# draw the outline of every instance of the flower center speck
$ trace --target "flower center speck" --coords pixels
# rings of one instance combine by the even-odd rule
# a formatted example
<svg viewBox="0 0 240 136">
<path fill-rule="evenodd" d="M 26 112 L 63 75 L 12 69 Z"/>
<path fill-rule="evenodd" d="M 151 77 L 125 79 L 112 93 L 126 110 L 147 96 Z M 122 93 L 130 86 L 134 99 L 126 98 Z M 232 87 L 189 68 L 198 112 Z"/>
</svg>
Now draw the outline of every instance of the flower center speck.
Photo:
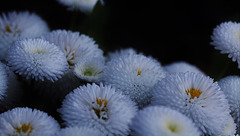
<svg viewBox="0 0 240 136">
<path fill-rule="evenodd" d="M 16 129 L 16 133 L 19 134 L 27 134 L 27 136 L 29 136 L 33 130 L 32 126 L 31 126 L 28 124 L 22 124 L 22 126 L 17 128 Z"/>
<path fill-rule="evenodd" d="M 190 99 L 194 99 L 195 97 L 199 98 L 199 97 L 202 93 L 202 91 L 201 90 L 197 90 L 193 88 L 190 89 L 185 91 L 187 94 L 188 96 L 190 94 L 191 95 Z"/>
<path fill-rule="evenodd" d="M 141 75 L 141 72 L 143 71 L 139 70 L 138 71 L 137 76 Z"/>
<path fill-rule="evenodd" d="M 96 76 L 97 74 L 98 73 L 94 71 L 97 71 L 93 68 L 88 68 L 84 71 L 83 75 L 86 76 Z"/>
<path fill-rule="evenodd" d="M 168 125 L 168 129 L 173 133 L 179 133 L 181 129 L 180 128 L 176 123 L 169 123 Z"/>
<path fill-rule="evenodd" d="M 7 24 L 5 27 L 6 32 L 12 33 L 10 32 L 12 32 L 9 26 Z"/>
</svg>

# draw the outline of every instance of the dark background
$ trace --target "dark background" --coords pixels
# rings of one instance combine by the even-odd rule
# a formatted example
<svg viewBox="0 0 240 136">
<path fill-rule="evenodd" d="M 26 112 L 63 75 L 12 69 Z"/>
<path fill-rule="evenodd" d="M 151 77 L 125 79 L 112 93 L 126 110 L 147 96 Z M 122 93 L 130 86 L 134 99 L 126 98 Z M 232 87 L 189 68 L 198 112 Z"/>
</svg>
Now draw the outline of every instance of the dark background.
<svg viewBox="0 0 240 136">
<path fill-rule="evenodd" d="M 39 15 L 48 23 L 51 30 L 58 29 L 67 29 L 86 34 L 94 38 L 99 45 L 103 49 L 105 53 L 118 49 L 128 47 L 132 47 L 139 51 L 157 58 L 163 65 L 178 61 L 186 61 L 197 66 L 210 76 L 217 79 L 230 74 L 238 74 L 237 63 L 234 63 L 224 55 L 220 54 L 219 51 L 214 50 L 213 46 L 209 44 L 211 40 L 210 36 L 214 27 L 224 21 L 239 21 L 240 11 L 240 7 L 237 0 L 220 1 L 214 0 L 203 0 L 199 1 L 195 0 L 188 0 L 184 1 L 174 0 L 168 2 L 166 1 L 161 1 L 117 0 L 106 0 L 104 8 L 98 2 L 92 14 L 88 16 L 79 11 L 71 11 L 67 10 L 67 7 L 60 4 L 55 0 L 50 0 L 46 1 L 40 0 L 9 0 L 5 3 L 1 3 L 1 13 L 15 10 L 19 11 L 28 10 L 36 13 Z"/>
</svg>

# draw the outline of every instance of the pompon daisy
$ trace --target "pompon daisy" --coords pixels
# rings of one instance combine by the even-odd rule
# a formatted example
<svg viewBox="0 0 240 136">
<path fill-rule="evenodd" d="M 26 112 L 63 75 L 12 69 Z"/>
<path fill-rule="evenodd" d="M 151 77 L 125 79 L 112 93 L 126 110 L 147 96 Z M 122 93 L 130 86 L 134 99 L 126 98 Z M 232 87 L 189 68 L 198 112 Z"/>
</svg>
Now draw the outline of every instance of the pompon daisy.
<svg viewBox="0 0 240 136">
<path fill-rule="evenodd" d="M 95 6 L 98 1 L 99 0 L 56 0 L 60 3 L 68 7 L 68 10 L 79 10 L 84 13 L 89 15 L 93 10 Z M 104 4 L 103 0 L 100 0 L 101 3 Z"/>
<path fill-rule="evenodd" d="M 221 90 L 217 83 L 213 81 L 214 80 L 209 77 L 202 74 L 188 72 L 184 73 L 179 73 L 170 75 L 165 78 L 161 81 L 157 83 L 153 90 L 152 105 L 164 105 L 177 110 L 191 118 L 203 133 L 208 135 L 219 136 L 227 125 L 230 109 L 226 98 L 224 94 Z"/>
<path fill-rule="evenodd" d="M 138 104 L 139 108 L 141 108 L 146 105 L 150 103 L 151 96 L 152 96 L 151 92 L 153 87 L 157 82 L 165 77 L 167 73 L 161 65 L 160 62 L 156 62 L 156 60 L 150 58 L 143 55 L 126 55 L 119 58 L 115 59 L 112 60 L 107 63 L 103 73 L 103 80 L 106 84 L 110 84 L 116 88 L 119 91 L 123 92 L 123 94 L 127 95 L 134 101 Z"/>
<path fill-rule="evenodd" d="M 6 94 L 6 91 L 8 87 L 7 83 L 8 85 L 8 79 L 6 70 L 4 64 L 0 62 L 0 101 L 3 100 L 3 96 L 7 95 Z"/>
<path fill-rule="evenodd" d="M 103 133 L 98 130 L 97 129 L 84 126 L 82 127 L 78 127 L 74 126 L 76 127 L 69 127 L 61 129 L 56 135 L 53 136 L 106 136 Z"/>
<path fill-rule="evenodd" d="M 27 11 L 18 12 L 14 11 L 6 13 L 3 13 L 0 17 L 0 59 L 4 59 L 6 55 L 8 50 L 13 43 L 17 40 L 25 38 L 32 38 L 37 37 L 45 33 L 49 32 L 49 29 L 47 24 L 41 17 L 34 13 L 31 13 Z"/>
<path fill-rule="evenodd" d="M 51 136 L 61 129 L 57 121 L 46 113 L 35 109 L 25 108 L 15 108 L 13 109 L 5 112 L 1 114 L 0 115 L 0 136 Z"/>
<path fill-rule="evenodd" d="M 67 95 L 62 103 L 62 107 L 58 110 L 61 114 L 62 118 L 65 122 L 66 126 L 70 127 L 71 126 L 88 126 L 97 129 L 106 135 L 111 136 L 115 135 L 122 136 L 128 135 L 130 131 L 129 128 L 129 124 L 131 123 L 131 119 L 136 115 L 137 108 L 134 102 L 128 97 L 121 94 L 121 92 L 115 92 L 115 89 L 108 85 L 105 86 L 102 84 L 99 86 L 93 83 L 92 85 L 88 84 L 85 86 L 81 86 L 77 88 Z"/>
<path fill-rule="evenodd" d="M 139 111 L 132 121 L 133 123 L 131 124 L 132 134 L 134 136 L 200 136 L 200 131 L 199 133 L 198 129 L 191 119 L 179 112 L 166 107 L 158 106 L 149 106 Z"/>
<path fill-rule="evenodd" d="M 89 82 L 99 82 L 101 81 L 101 77 L 104 67 L 105 66 L 103 61 L 99 61 L 99 59 L 97 58 L 93 58 L 89 59 L 84 59 L 76 64 L 73 70 L 75 75 L 82 80 Z"/>
<path fill-rule="evenodd" d="M 164 67 L 168 73 L 172 73 L 187 72 L 187 71 L 191 72 L 204 74 L 204 72 L 203 72 L 196 66 L 184 61 L 177 61 L 179 62 L 175 62 L 165 65 Z"/>
<path fill-rule="evenodd" d="M 223 131 L 221 135 L 222 136 L 235 136 L 236 132 L 236 125 L 231 115 L 230 115 L 228 119 L 227 125 L 228 124 Z"/>
<path fill-rule="evenodd" d="M 22 40 L 16 41 L 11 47 L 9 50 L 6 60 L 7 60 L 8 64 L 13 71 L 27 78 L 27 79 L 31 78 L 36 80 L 40 80 L 44 81 L 46 79 L 52 81 L 52 82 L 58 80 L 63 75 L 67 68 L 67 61 L 65 57 L 63 52 L 53 44 L 49 43 L 49 42 L 42 39 L 24 39 Z"/>
<path fill-rule="evenodd" d="M 114 59 L 118 58 L 124 55 L 130 55 L 137 54 L 137 51 L 135 49 L 131 48 L 123 48 L 125 49 L 116 50 L 113 52 L 109 52 L 107 55 L 107 57 L 108 61 Z"/>
<path fill-rule="evenodd" d="M 73 66 L 80 61 L 87 58 L 100 58 L 98 59 L 104 61 L 103 51 L 100 49 L 93 39 L 86 35 L 82 34 L 81 33 L 81 36 L 79 32 L 75 32 L 64 30 L 56 30 L 47 34 L 42 37 L 43 38 L 52 43 L 53 43 L 59 47 L 64 53 L 67 59 L 68 63 L 68 64 L 71 69 L 75 67 Z"/>
<path fill-rule="evenodd" d="M 228 57 L 233 59 L 232 60 L 233 62 L 237 61 L 238 63 L 238 68 L 240 68 L 240 23 L 234 22 L 228 21 L 230 22 L 224 22 L 220 24 L 214 28 L 213 33 L 211 37 L 212 41 L 213 42 L 209 43 L 216 47 L 214 48 L 220 50 L 222 54 L 228 54 Z"/>
<path fill-rule="evenodd" d="M 221 79 L 218 83 L 221 88 L 221 89 L 224 93 L 225 94 L 227 99 L 230 106 L 231 114 L 234 120 L 237 125 L 237 133 L 239 133 L 240 135 L 240 96 L 240 76 L 228 76 L 226 77 Z"/>
</svg>

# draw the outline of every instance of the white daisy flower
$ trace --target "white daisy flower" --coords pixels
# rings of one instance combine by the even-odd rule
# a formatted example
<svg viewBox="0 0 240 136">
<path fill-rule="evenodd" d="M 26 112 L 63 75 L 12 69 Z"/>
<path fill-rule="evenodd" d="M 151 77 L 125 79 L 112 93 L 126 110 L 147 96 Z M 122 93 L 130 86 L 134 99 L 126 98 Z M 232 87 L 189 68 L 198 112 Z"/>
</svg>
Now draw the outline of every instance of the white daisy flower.
<svg viewBox="0 0 240 136">
<path fill-rule="evenodd" d="M 126 48 L 118 50 L 117 50 L 113 52 L 109 52 L 107 55 L 108 62 L 109 60 L 110 62 L 110 60 L 118 58 L 124 55 L 130 55 L 137 54 L 137 51 L 135 49 L 131 48 Z"/>
<path fill-rule="evenodd" d="M 63 52 L 53 44 L 49 43 L 49 42 L 42 39 L 25 39 L 17 41 L 11 47 L 9 50 L 6 60 L 7 60 L 8 64 L 12 70 L 20 75 L 24 76 L 28 79 L 31 78 L 36 80 L 40 80 L 44 81 L 46 79 L 52 81 L 52 82 L 58 80 L 63 75 L 67 68 L 67 61 L 65 57 Z"/>
<path fill-rule="evenodd" d="M 191 72 L 204 74 L 204 72 L 203 72 L 196 66 L 184 61 L 177 61 L 179 62 L 175 62 L 165 65 L 164 67 L 168 73 L 172 73 L 187 72 L 187 71 Z"/>
<path fill-rule="evenodd" d="M 29 108 L 15 108 L 13 109 L 5 112 L 1 114 L 0 115 L 0 136 L 51 136 L 61 129 L 57 121 L 46 113 L 35 109 L 33 110 Z"/>
<path fill-rule="evenodd" d="M 6 55 L 8 50 L 13 43 L 17 40 L 25 38 L 32 38 L 37 37 L 45 33 L 49 32 L 49 29 L 47 24 L 41 17 L 34 13 L 31 13 L 27 11 L 20 12 L 12 11 L 14 12 L 3 13 L 0 17 L 0 59 L 4 59 Z"/>
<path fill-rule="evenodd" d="M 84 59 L 76 64 L 73 70 L 75 75 L 82 80 L 89 82 L 99 82 L 101 81 L 101 77 L 104 67 L 105 66 L 103 61 L 99 61 L 99 59 L 97 58 L 93 58 L 89 59 Z"/>
<path fill-rule="evenodd" d="M 106 136 L 103 133 L 98 130 L 94 128 L 86 127 L 87 126 L 80 127 L 74 126 L 76 127 L 69 127 L 62 129 L 60 129 L 62 130 L 58 132 L 55 136 Z"/>
<path fill-rule="evenodd" d="M 200 131 L 199 133 L 198 129 L 192 121 L 191 119 L 179 112 L 166 107 L 156 106 L 151 106 L 141 109 L 134 118 L 131 125 L 132 133 L 133 136 L 200 136 Z"/>
<path fill-rule="evenodd" d="M 128 135 L 130 131 L 129 129 L 129 125 L 131 122 L 131 120 L 135 115 L 137 108 L 134 102 L 132 102 L 130 98 L 121 94 L 120 92 L 115 92 L 115 89 L 110 86 L 105 86 L 102 84 L 99 86 L 93 83 L 92 85 L 88 84 L 85 86 L 81 86 L 77 88 L 67 95 L 62 103 L 62 107 L 58 110 L 66 124 L 67 127 L 72 126 L 88 126 L 97 129 L 106 135 L 111 136 L 115 135 L 122 136 Z"/>
<path fill-rule="evenodd" d="M 99 0 L 57 0 L 59 3 L 64 5 L 68 7 L 68 10 L 79 10 L 84 13 L 88 15 L 92 12 L 95 6 L 98 1 Z M 100 0 L 101 3 L 104 4 L 103 0 Z"/>
<path fill-rule="evenodd" d="M 110 84 L 115 87 L 118 91 L 122 91 L 124 95 L 128 95 L 131 99 L 137 103 L 140 108 L 150 103 L 150 101 L 152 94 L 151 92 L 153 87 L 157 82 L 165 77 L 167 73 L 166 72 L 159 62 L 150 58 L 143 55 L 125 55 L 119 58 L 115 59 L 114 59 L 107 63 L 103 73 L 103 80 L 106 84 Z"/>
<path fill-rule="evenodd" d="M 224 22 L 219 25 L 215 28 L 214 29 L 211 38 L 213 41 L 210 43 L 216 47 L 214 48 L 220 50 L 222 54 L 228 54 L 228 57 L 233 59 L 232 60 L 233 62 L 237 61 L 238 63 L 238 68 L 240 68 L 240 23 L 234 22 L 228 21 L 230 22 Z"/>
<path fill-rule="evenodd" d="M 6 91 L 8 87 L 8 79 L 6 70 L 4 64 L 0 62 L 0 101 L 4 99 L 2 98 L 6 95 Z"/>
<path fill-rule="evenodd" d="M 97 45 L 94 40 L 86 35 L 82 34 L 81 33 L 81 36 L 79 32 L 75 32 L 63 30 L 56 30 L 47 34 L 42 37 L 43 38 L 50 42 L 55 44 L 56 45 L 63 51 L 66 57 L 70 68 L 73 69 L 75 64 L 84 59 L 89 58 L 100 58 L 98 59 L 104 61 L 103 51 L 98 47 L 98 43 Z"/>
<path fill-rule="evenodd" d="M 231 114 L 233 118 L 237 125 L 237 132 L 240 133 L 240 96 L 239 98 L 240 94 L 240 76 L 228 76 L 226 77 L 221 79 L 218 83 L 221 88 L 221 89 L 224 93 L 225 94 L 227 99 L 230 106 Z"/>
<path fill-rule="evenodd" d="M 228 124 L 223 131 L 221 135 L 222 136 L 234 136 L 236 133 L 236 124 L 235 124 L 233 119 L 231 115 L 230 115 L 228 119 L 228 123 L 226 124 Z"/>
<path fill-rule="evenodd" d="M 230 109 L 226 98 L 224 94 L 221 90 L 217 83 L 212 81 L 214 80 L 209 77 L 198 73 L 185 72 L 187 73 L 179 73 L 170 75 L 165 78 L 161 81 L 157 83 L 153 90 L 152 105 L 162 105 L 167 106 L 173 109 L 175 109 L 186 115 L 192 119 L 200 130 L 205 134 L 216 136 L 219 136 L 223 131 L 223 130 L 227 125 Z"/>
</svg>

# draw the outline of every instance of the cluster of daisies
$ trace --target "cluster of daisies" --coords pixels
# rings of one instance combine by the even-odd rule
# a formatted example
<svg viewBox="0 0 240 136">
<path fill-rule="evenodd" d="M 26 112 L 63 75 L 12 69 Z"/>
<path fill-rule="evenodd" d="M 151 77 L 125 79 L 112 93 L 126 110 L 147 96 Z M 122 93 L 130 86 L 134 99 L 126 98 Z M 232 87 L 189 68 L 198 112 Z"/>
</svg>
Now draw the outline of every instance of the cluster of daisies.
<svg viewBox="0 0 240 136">
<path fill-rule="evenodd" d="M 3 13 L 0 17 L 0 129 L 0 136 L 208 136 L 232 136 L 240 134 L 240 76 L 234 75 L 222 78 L 218 82 L 208 76 L 196 66 L 184 61 L 176 62 L 166 65 L 162 65 L 159 60 L 140 52 L 132 48 L 127 48 L 105 53 L 92 38 L 87 35 L 69 30 L 60 29 L 56 30 L 50 30 L 47 23 L 40 17 L 36 14 L 27 11 L 19 12 Z M 228 22 L 219 25 L 214 30 L 212 37 L 213 42 L 211 44 L 224 53 L 228 53 L 233 60 L 240 62 L 240 24 L 232 22 Z M 37 108 L 21 107 L 16 106 L 23 96 L 26 88 L 40 96 L 41 95 L 50 97 L 53 102 L 61 100 L 62 106 L 56 110 L 63 121 L 59 121 L 45 111 L 38 110 Z"/>
</svg>

